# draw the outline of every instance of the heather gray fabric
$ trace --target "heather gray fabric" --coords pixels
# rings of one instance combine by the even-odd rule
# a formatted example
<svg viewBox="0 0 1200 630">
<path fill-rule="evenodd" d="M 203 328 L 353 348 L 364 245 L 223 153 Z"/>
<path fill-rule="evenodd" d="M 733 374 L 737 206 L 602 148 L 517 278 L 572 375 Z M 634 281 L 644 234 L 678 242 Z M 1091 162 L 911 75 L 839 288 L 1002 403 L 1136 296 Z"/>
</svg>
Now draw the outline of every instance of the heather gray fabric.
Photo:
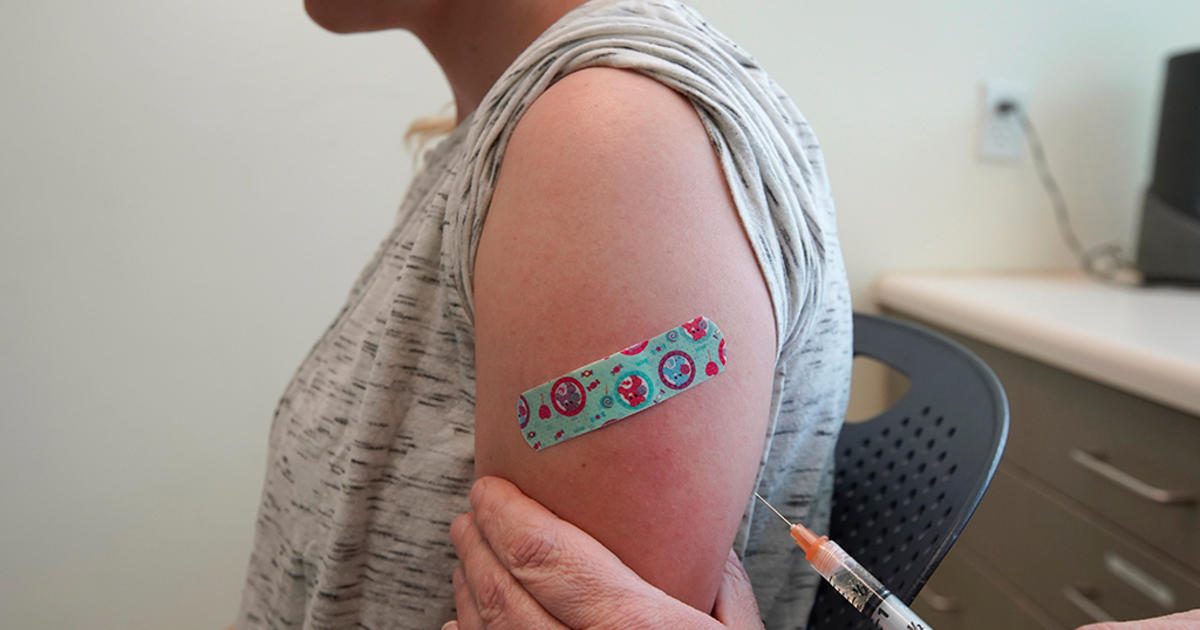
<svg viewBox="0 0 1200 630">
<path fill-rule="evenodd" d="M 851 359 L 851 307 L 826 174 L 817 140 L 793 103 L 746 52 L 706 23 L 695 10 L 675 0 L 591 0 L 563 16 L 514 61 L 472 114 L 425 156 L 427 162 L 411 183 L 395 225 L 356 280 L 340 313 L 308 354 L 284 392 L 271 425 L 267 469 L 237 628 L 436 628 L 454 615 L 450 575 L 456 560 L 448 536 L 449 521 L 464 510 L 473 472 L 474 348 L 471 278 L 477 244 L 505 146 L 523 110 L 553 83 L 572 71 L 591 66 L 614 66 L 642 72 L 688 96 L 708 131 L 769 288 L 776 318 L 779 344 L 766 447 L 757 490 L 775 505 L 821 532 L 828 520 L 832 475 L 832 451 L 847 404 Z M 775 517 L 749 501 L 735 545 L 745 564 L 768 628 L 804 628 L 818 580 Z"/>
</svg>

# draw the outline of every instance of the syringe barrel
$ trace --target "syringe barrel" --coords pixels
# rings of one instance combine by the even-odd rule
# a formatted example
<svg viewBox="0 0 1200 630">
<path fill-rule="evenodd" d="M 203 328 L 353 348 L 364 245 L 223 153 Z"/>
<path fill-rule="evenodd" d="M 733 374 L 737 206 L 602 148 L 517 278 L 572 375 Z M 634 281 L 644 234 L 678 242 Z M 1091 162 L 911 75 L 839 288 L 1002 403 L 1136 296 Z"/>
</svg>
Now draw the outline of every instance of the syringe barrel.
<svg viewBox="0 0 1200 630">
<path fill-rule="evenodd" d="M 884 630 L 931 630 L 929 626 L 914 613 L 895 595 L 888 590 L 872 575 L 833 541 L 824 541 L 816 551 L 811 561 L 814 568 L 852 605 Z"/>
<path fill-rule="evenodd" d="M 894 594 L 889 594 L 871 617 L 875 624 L 883 630 L 932 630 L 929 625 L 909 608 Z"/>
<path fill-rule="evenodd" d="M 887 589 L 873 576 L 833 541 L 824 541 L 816 551 L 811 563 L 818 573 L 822 576 L 857 609 L 869 616 L 874 612 L 875 607 L 886 597 Z"/>
</svg>

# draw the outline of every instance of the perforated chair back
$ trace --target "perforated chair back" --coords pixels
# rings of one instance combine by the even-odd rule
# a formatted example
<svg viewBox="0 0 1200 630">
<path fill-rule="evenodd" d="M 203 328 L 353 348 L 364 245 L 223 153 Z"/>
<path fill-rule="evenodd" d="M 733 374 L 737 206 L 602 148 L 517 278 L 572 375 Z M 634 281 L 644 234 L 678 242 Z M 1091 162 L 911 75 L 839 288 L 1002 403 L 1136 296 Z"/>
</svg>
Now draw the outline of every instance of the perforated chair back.
<svg viewBox="0 0 1200 630">
<path fill-rule="evenodd" d="M 1006 442 L 1009 420 L 1008 404 L 1003 388 L 994 373 L 969 350 L 941 335 L 889 318 L 856 313 L 854 317 L 854 353 L 878 360 L 907 376 L 911 385 L 898 402 L 878 416 L 861 423 L 846 423 L 839 437 L 835 459 L 835 483 L 829 536 L 901 599 L 910 604 L 963 530 L 991 481 Z M 821 584 L 809 621 L 813 630 L 867 629 L 876 627 L 825 583 Z"/>
</svg>

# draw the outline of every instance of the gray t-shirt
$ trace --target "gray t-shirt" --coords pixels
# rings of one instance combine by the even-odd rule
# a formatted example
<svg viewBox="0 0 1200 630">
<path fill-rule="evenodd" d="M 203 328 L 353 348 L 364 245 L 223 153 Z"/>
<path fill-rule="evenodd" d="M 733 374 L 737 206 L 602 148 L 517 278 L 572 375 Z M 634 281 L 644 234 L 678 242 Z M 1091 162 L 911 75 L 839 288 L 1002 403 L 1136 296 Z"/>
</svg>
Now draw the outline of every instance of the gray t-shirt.
<svg viewBox="0 0 1200 630">
<path fill-rule="evenodd" d="M 450 574 L 457 561 L 447 532 L 452 518 L 468 509 L 466 496 L 473 479 L 474 367 L 474 315 L 470 290 L 476 248 L 505 146 L 522 113 L 541 93 L 566 74 L 590 66 L 621 67 L 644 73 L 689 97 L 706 128 L 766 281 L 777 323 L 778 353 L 766 443 L 756 489 L 775 505 L 820 532 L 828 525 L 834 448 L 848 398 L 851 358 L 851 307 L 828 182 L 816 137 L 791 100 L 748 54 L 679 0 L 591 0 L 562 16 L 512 63 L 472 114 L 427 154 L 398 212 L 398 221 L 354 283 L 344 307 L 305 359 L 284 392 L 271 424 L 267 468 L 237 628 L 436 628 L 455 615 Z M 804 628 L 818 581 L 776 517 L 749 501 L 734 545 L 750 575 L 767 628 Z"/>
</svg>

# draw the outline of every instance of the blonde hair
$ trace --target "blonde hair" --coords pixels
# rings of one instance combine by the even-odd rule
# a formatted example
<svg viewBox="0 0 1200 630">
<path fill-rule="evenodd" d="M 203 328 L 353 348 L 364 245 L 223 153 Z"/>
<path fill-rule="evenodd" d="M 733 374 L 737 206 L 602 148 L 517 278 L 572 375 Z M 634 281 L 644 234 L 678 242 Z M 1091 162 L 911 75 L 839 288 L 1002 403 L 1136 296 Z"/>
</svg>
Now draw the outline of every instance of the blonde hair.
<svg viewBox="0 0 1200 630">
<path fill-rule="evenodd" d="M 413 155 L 414 171 L 419 170 L 423 165 L 417 166 L 418 159 L 422 156 L 425 147 L 429 142 L 438 137 L 449 133 L 456 128 L 456 116 L 440 113 L 436 115 L 417 118 L 409 126 L 404 135 L 404 140 L 406 147 L 412 147 L 415 138 L 416 147 L 412 149 Z M 441 108 L 443 112 L 452 107 L 454 102 L 449 102 Z"/>
</svg>

